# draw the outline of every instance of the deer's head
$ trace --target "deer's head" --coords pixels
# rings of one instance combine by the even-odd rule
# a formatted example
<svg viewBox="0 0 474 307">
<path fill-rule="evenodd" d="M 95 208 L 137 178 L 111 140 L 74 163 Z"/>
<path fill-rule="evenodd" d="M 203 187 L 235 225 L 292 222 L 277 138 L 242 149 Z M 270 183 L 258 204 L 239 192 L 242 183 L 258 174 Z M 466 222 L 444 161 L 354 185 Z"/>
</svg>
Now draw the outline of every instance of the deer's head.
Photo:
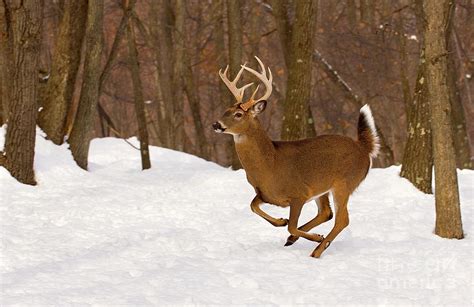
<svg viewBox="0 0 474 307">
<path fill-rule="evenodd" d="M 229 65 L 227 66 L 223 73 L 219 70 L 219 75 L 230 91 L 236 99 L 236 103 L 225 111 L 222 117 L 212 125 L 215 131 L 219 133 L 225 133 L 237 135 L 246 133 L 251 128 L 256 116 L 265 110 L 266 104 L 266 100 L 271 95 L 272 89 L 272 73 L 268 67 L 268 77 L 265 67 L 259 58 L 255 57 L 260 65 L 261 69 L 261 73 L 243 65 L 233 81 L 229 81 L 227 74 Z M 266 89 L 265 95 L 257 99 L 255 97 L 260 86 L 257 87 L 249 99 L 245 103 L 243 100 L 245 90 L 254 83 L 250 83 L 238 88 L 237 83 L 241 77 L 244 70 L 248 71 L 257 77 L 262 82 Z"/>
</svg>

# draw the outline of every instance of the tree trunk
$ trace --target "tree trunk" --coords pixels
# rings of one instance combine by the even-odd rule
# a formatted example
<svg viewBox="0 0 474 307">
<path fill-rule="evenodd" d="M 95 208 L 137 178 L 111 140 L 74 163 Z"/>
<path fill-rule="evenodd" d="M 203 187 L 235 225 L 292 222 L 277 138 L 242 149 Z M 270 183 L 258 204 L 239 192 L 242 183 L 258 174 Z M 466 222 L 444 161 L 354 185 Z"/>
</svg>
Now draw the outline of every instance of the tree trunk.
<svg viewBox="0 0 474 307">
<path fill-rule="evenodd" d="M 233 79 L 240 69 L 240 65 L 242 64 L 242 30 L 241 26 L 242 22 L 241 17 L 241 7 L 240 0 L 227 0 L 227 8 L 228 28 L 229 50 L 229 72 Z M 232 169 L 236 170 L 242 168 L 241 164 L 235 149 L 232 152 Z"/>
<path fill-rule="evenodd" d="M 99 96 L 104 91 L 105 85 L 112 71 L 113 65 L 118 55 L 119 51 L 119 47 L 125 33 L 126 28 L 129 20 L 132 14 L 132 11 L 136 2 L 137 1 L 131 0 L 125 8 L 124 6 L 124 13 L 122 17 L 119 25 L 116 31 L 112 45 L 110 51 L 103 69 L 100 75 L 99 82 Z M 101 125 L 102 132 L 103 136 L 107 136 L 110 130 L 114 131 L 115 134 L 120 137 L 117 133 L 117 129 L 113 123 L 111 117 L 107 113 L 98 100 L 97 107 L 98 113 Z"/>
<path fill-rule="evenodd" d="M 271 0 L 272 12 L 277 26 L 277 30 L 280 40 L 282 50 L 284 58 L 287 68 L 289 67 L 291 48 L 292 25 L 289 16 L 292 12 L 291 1 Z"/>
<path fill-rule="evenodd" d="M 70 148 L 75 161 L 82 168 L 87 170 L 88 162 L 88 154 L 95 114 L 99 98 L 100 65 L 101 61 L 103 16 L 104 5 L 103 1 L 97 0 L 89 0 L 85 40 L 86 48 L 86 53 L 84 65 L 84 70 L 82 86 L 78 109 L 69 139 Z"/>
<path fill-rule="evenodd" d="M 191 111 L 195 128 L 196 134 L 196 143 L 197 153 L 201 158 L 209 159 L 208 151 L 206 145 L 207 143 L 201 116 L 200 101 L 198 90 L 195 84 L 192 68 L 189 62 L 189 55 L 185 54 L 185 59 L 184 64 L 185 64 L 183 80 L 184 84 L 184 88 Z"/>
<path fill-rule="evenodd" d="M 224 17 L 227 13 L 225 7 L 225 0 L 217 0 L 215 3 L 216 7 L 213 10 L 215 13 L 214 19 L 216 20 L 215 30 L 214 31 L 216 46 L 216 60 L 220 68 L 225 68 L 228 63 L 228 52 L 226 52 L 225 44 L 224 25 Z M 227 88 L 224 83 L 219 80 L 219 92 L 220 102 L 226 107 L 235 103 L 232 96 Z M 234 142 L 231 136 L 224 136 L 225 142 L 225 149 L 226 157 L 225 161 L 227 161 L 228 165 L 232 165 L 233 157 L 237 156 L 235 149 Z"/>
<path fill-rule="evenodd" d="M 351 29 L 355 29 L 357 24 L 357 20 L 356 7 L 355 0 L 347 0 L 347 11 L 349 23 Z"/>
<path fill-rule="evenodd" d="M 59 35 L 56 44 L 52 67 L 49 78 L 41 98 L 42 109 L 39 113 L 39 125 L 43 130 L 52 142 L 59 145 L 63 143 L 64 137 L 66 131 L 65 127 L 67 115 L 71 105 L 76 78 L 79 67 L 81 55 L 81 50 L 86 22 L 87 14 L 87 1 L 82 1 L 66 0 L 64 4 L 64 13 L 61 20 L 59 28 Z"/>
<path fill-rule="evenodd" d="M 456 155 L 457 167 L 461 169 L 473 169 L 471 158 L 470 146 L 467 131 L 465 116 L 459 89 L 456 81 L 458 74 L 455 61 L 454 43 L 454 33 L 451 32 L 452 24 L 448 29 L 448 50 L 448 84 L 449 94 L 452 112 L 452 116 L 453 138 Z"/>
<path fill-rule="evenodd" d="M 418 68 L 417 77 L 412 100 L 405 106 L 407 119 L 407 140 L 405 145 L 400 176 L 407 179 L 422 192 L 432 194 L 432 170 L 433 166 L 432 143 L 432 138 L 430 116 L 430 106 L 428 92 L 426 73 L 426 60 L 424 47 L 421 47 Z M 422 25 L 423 21 L 422 0 L 415 1 L 415 11 L 419 36 L 423 37 L 423 30 Z"/>
<path fill-rule="evenodd" d="M 407 124 L 407 140 L 405 145 L 400 176 L 407 179 L 422 192 L 432 194 L 432 170 L 433 164 L 431 126 L 430 119 L 430 108 L 427 89 L 426 66 L 426 58 L 422 49 L 419 63 L 414 95 L 412 101 L 406 106 Z"/>
<path fill-rule="evenodd" d="M 154 52 L 158 69 L 156 81 L 159 81 L 160 93 L 163 100 L 163 106 L 165 118 L 161 121 L 160 130 L 163 146 L 174 149 L 182 150 L 184 139 L 184 128 L 182 108 L 182 81 L 183 57 L 184 47 L 183 43 L 184 19 L 184 4 L 182 0 L 176 1 L 174 13 L 171 0 L 162 0 L 162 2 L 156 1 L 151 1 L 151 11 L 153 15 L 151 26 L 151 36 L 155 38 L 154 43 L 155 48 Z M 164 113 L 158 110 L 161 117 Z"/>
<path fill-rule="evenodd" d="M 148 169 L 151 167 L 148 143 L 149 144 L 144 102 L 142 84 L 139 71 L 139 65 L 134 32 L 131 20 L 129 18 L 127 26 L 127 39 L 129 55 L 129 62 L 134 94 L 134 103 L 138 129 L 138 136 L 140 143 L 140 149 L 142 166 L 142 170 Z"/>
<path fill-rule="evenodd" d="M 185 29 L 184 24 L 185 7 L 184 0 L 176 0 L 174 3 L 174 15 L 175 21 L 173 31 L 173 45 L 174 49 L 173 52 L 174 56 L 172 81 L 173 91 L 173 98 L 172 102 L 174 110 L 173 125 L 174 137 L 172 140 L 172 148 L 176 150 L 183 151 L 184 149 L 184 136 L 185 138 L 184 121 L 183 83 L 182 81 L 184 64 L 183 66 L 185 45 L 184 44 L 184 33 Z"/>
<path fill-rule="evenodd" d="M 160 126 L 161 139 L 164 146 L 168 148 L 172 148 L 173 130 L 172 132 L 173 122 L 172 122 L 174 115 L 173 111 L 172 64 L 173 66 L 171 29 L 172 25 L 172 14 L 169 0 L 162 0 L 163 4 L 158 1 L 151 1 L 151 13 L 156 14 L 154 18 L 152 18 L 151 29 L 152 35 L 155 39 L 154 43 L 155 47 L 154 51 L 157 65 L 158 65 L 158 77 L 157 79 L 160 83 L 161 94 L 165 111 L 165 117 Z"/>
<path fill-rule="evenodd" d="M 295 140 L 307 137 L 308 115 L 308 107 L 311 96 L 312 54 L 313 44 L 313 19 L 313 1 L 309 0 L 296 1 L 295 18 L 292 33 L 290 47 L 291 52 L 289 56 L 288 71 L 288 83 L 286 97 L 284 107 L 284 114 L 282 130 L 282 139 L 287 140 Z"/>
<path fill-rule="evenodd" d="M 7 21 L 11 19 L 8 11 L 8 7 L 7 3 L 2 1 L 0 4 L 0 105 L 0 125 L 2 125 L 8 121 L 9 111 L 10 111 L 9 102 L 12 100 L 9 96 L 12 85 L 11 75 L 13 74 L 12 69 L 12 60 L 13 56 L 12 45 L 13 41 L 12 36 L 12 30 L 10 26 L 8 26 Z"/>
<path fill-rule="evenodd" d="M 433 152 L 435 172 L 435 179 L 436 219 L 435 233 L 441 237 L 462 239 L 463 235 L 456 168 L 456 158 L 453 144 L 451 120 L 451 106 L 449 102 L 449 90 L 447 86 L 447 40 L 449 36 L 446 30 L 452 16 L 452 8 L 453 2 L 449 0 L 440 1 L 423 1 L 423 8 L 425 19 L 424 29 L 426 60 L 427 65 L 426 69 L 427 83 L 430 100 L 431 114 L 431 122 L 433 134 Z"/>
<path fill-rule="evenodd" d="M 5 22 L 9 31 L 9 44 L 11 50 L 4 59 L 11 62 L 11 87 L 7 95 L 11 100 L 9 107 L 9 118 L 5 140 L 4 156 L 0 159 L 8 171 L 19 181 L 26 184 L 35 185 L 36 183 L 33 169 L 36 129 L 38 68 L 42 23 L 42 11 L 43 3 L 39 0 L 26 0 L 22 1 L 3 1 L 2 6 L 5 12 Z"/>
</svg>

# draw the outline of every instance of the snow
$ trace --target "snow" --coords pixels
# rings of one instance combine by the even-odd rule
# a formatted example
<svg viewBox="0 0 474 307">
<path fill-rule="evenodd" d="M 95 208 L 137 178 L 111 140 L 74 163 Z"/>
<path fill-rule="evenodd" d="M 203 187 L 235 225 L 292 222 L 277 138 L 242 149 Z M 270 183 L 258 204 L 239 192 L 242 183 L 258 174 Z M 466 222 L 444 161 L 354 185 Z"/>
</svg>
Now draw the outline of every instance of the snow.
<svg viewBox="0 0 474 307">
<path fill-rule="evenodd" d="M 474 171 L 459 171 L 464 230 L 467 237 L 463 240 L 446 240 L 434 235 L 434 201 L 432 196 L 420 193 L 406 181 L 398 177 L 399 167 L 371 170 L 367 179 L 352 196 L 349 204 L 351 223 L 336 239 L 320 259 L 309 258 L 316 244 L 302 239 L 292 246 L 283 247 L 288 234 L 286 229 L 273 227 L 250 211 L 249 204 L 254 194 L 242 171 L 235 172 L 190 155 L 154 147 L 150 149 L 153 169 L 140 171 L 140 153 L 122 140 L 110 138 L 95 140 L 91 143 L 90 173 L 75 166 L 66 145 L 59 147 L 47 142 L 38 131 L 35 167 L 39 185 L 35 187 L 18 184 L 4 169 L 0 167 L 0 237 L 1 305 L 107 305 L 222 304 L 433 305 L 469 306 L 473 304 L 473 223 L 472 219 Z M 305 207 L 300 224 L 314 216 L 317 206 L 313 202 Z M 265 206 L 265 210 L 278 217 L 287 217 L 287 209 Z M 314 230 L 326 235 L 334 222 L 330 221 Z M 0 128 L 0 145 L 5 142 Z"/>
</svg>

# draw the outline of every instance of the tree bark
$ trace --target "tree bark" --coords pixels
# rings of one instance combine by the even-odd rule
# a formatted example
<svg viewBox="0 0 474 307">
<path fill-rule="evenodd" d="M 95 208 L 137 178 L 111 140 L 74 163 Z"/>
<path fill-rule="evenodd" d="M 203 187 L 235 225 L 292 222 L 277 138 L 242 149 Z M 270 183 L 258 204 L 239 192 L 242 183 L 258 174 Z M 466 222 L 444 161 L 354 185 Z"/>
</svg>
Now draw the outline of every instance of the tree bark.
<svg viewBox="0 0 474 307">
<path fill-rule="evenodd" d="M 184 4 L 182 0 L 176 1 L 174 9 L 170 0 L 162 0 L 162 2 L 156 1 L 151 1 L 151 12 L 153 15 L 151 26 L 151 36 L 155 38 L 154 42 L 154 50 L 156 61 L 158 66 L 157 79 L 161 98 L 162 96 L 164 113 L 161 109 L 157 109 L 160 116 L 165 116 L 159 124 L 162 143 L 165 147 L 182 150 L 184 139 L 184 128 L 182 108 L 183 108 L 182 97 L 182 78 L 184 45 L 183 44 L 184 18 Z"/>
<path fill-rule="evenodd" d="M 214 31 L 216 46 L 216 60 L 220 68 L 224 69 L 228 63 L 228 52 L 226 52 L 225 44 L 224 25 L 224 17 L 227 13 L 225 7 L 225 0 L 216 0 L 215 3 L 216 7 L 212 10 L 216 13 L 214 17 L 215 21 Z M 237 156 L 235 149 L 234 141 L 231 136 L 224 136 L 225 140 L 225 149 L 226 157 L 225 161 L 227 161 L 228 165 L 232 165 L 233 157 Z M 226 107 L 235 103 L 228 89 L 223 82 L 219 81 L 219 95 L 221 103 Z"/>
<path fill-rule="evenodd" d="M 184 88 L 191 111 L 195 128 L 196 134 L 196 141 L 197 155 L 203 158 L 209 159 L 209 155 L 208 150 L 206 144 L 207 143 L 201 116 L 200 101 L 198 90 L 195 84 L 192 68 L 189 62 L 189 55 L 185 54 L 185 64 L 183 80 L 184 84 Z"/>
<path fill-rule="evenodd" d="M 348 16 L 349 24 L 352 29 L 355 29 L 357 24 L 357 20 L 356 7 L 355 0 L 346 0 L 347 2 L 347 12 Z"/>
<path fill-rule="evenodd" d="M 432 142 L 430 111 L 426 73 L 426 60 L 424 46 L 421 47 L 416 82 L 413 97 L 409 103 L 405 105 L 407 120 L 407 140 L 405 145 L 400 176 L 407 179 L 422 192 L 432 194 L 432 171 L 433 165 Z M 418 32 L 420 37 L 423 37 L 423 21 L 422 0 L 415 1 L 415 11 L 416 15 Z"/>
<path fill-rule="evenodd" d="M 11 81 L 11 77 L 12 73 L 11 68 L 11 64 L 13 56 L 12 53 L 12 37 L 11 28 L 6 24 L 10 19 L 10 13 L 8 10 L 7 3 L 2 1 L 0 4 L 0 125 L 2 125 L 8 121 L 9 109 L 9 103 L 11 100 L 9 96 L 10 90 L 12 86 Z"/>
<path fill-rule="evenodd" d="M 49 78 L 41 98 L 42 109 L 39 113 L 39 125 L 53 143 L 60 145 L 64 140 L 66 120 L 71 105 L 76 78 L 80 63 L 82 45 L 87 15 L 87 1 L 82 1 L 66 0 L 64 4 L 64 13 L 61 20 L 59 28 L 59 35 L 56 44 L 52 67 Z"/>
<path fill-rule="evenodd" d="M 431 129 L 430 110 L 426 73 L 426 62 L 424 50 L 421 50 L 420 59 L 413 98 L 406 107 L 407 123 L 407 140 L 405 145 L 400 176 L 407 179 L 422 192 L 432 194 L 432 169 L 433 165 L 432 146 L 432 136 Z"/>
<path fill-rule="evenodd" d="M 89 0 L 87 21 L 85 38 L 86 42 L 86 51 L 83 80 L 78 109 L 69 139 L 70 148 L 73 156 L 78 166 L 86 170 L 88 165 L 88 156 L 90 141 L 92 137 L 92 128 L 99 98 L 100 68 L 102 48 L 102 38 L 103 18 L 104 2 L 99 0 Z"/>
<path fill-rule="evenodd" d="M 5 12 L 5 23 L 10 31 L 8 39 L 11 50 L 4 59 L 11 62 L 11 87 L 7 95 L 11 100 L 9 107 L 9 118 L 5 140 L 5 151 L 0 160 L 9 172 L 20 182 L 32 185 L 36 184 L 33 166 L 36 130 L 37 99 L 38 91 L 38 82 L 37 78 L 42 25 L 42 14 L 43 2 L 39 0 L 30 0 L 16 1 L 3 1 L 2 5 Z"/>
<path fill-rule="evenodd" d="M 292 52 L 294 47 L 292 46 L 293 42 L 294 23 L 291 22 L 290 16 L 296 14 L 294 6 L 294 3 L 284 1 L 274 0 L 271 1 L 273 14 L 276 22 L 282 50 L 286 66 L 288 70 L 288 75 L 290 75 L 290 62 L 293 57 Z M 316 132 L 310 104 L 309 106 L 309 100 L 306 109 L 306 113 L 304 117 L 307 123 L 305 129 L 306 132 L 305 137 L 312 137 L 316 136 Z M 314 29 L 316 22 L 316 10 L 314 1 L 311 1 L 313 6 L 311 17 L 308 17 L 309 29 L 314 35 Z"/>
<path fill-rule="evenodd" d="M 435 233 L 441 237 L 462 239 L 463 235 L 456 168 L 456 158 L 453 144 L 451 116 L 451 106 L 449 102 L 449 90 L 447 84 L 447 40 L 449 36 L 446 30 L 451 19 L 453 2 L 449 0 L 440 1 L 423 1 L 423 8 L 425 19 L 424 29 L 426 60 L 427 65 L 426 70 L 427 82 L 431 111 L 431 122 L 433 134 L 433 152 L 435 172 L 435 178 L 436 220 Z"/>
<path fill-rule="evenodd" d="M 282 50 L 284 58 L 287 68 L 289 67 L 291 47 L 292 26 L 289 15 L 292 14 L 291 1 L 271 0 L 272 12 L 277 26 L 277 30 L 280 40 Z"/>
<path fill-rule="evenodd" d="M 469 140 L 467 132 L 466 121 L 459 88 L 457 84 L 457 79 L 458 73 L 455 60 L 454 43 L 455 45 L 454 34 L 452 31 L 453 26 L 452 23 L 448 28 L 446 35 L 448 36 L 448 75 L 447 73 L 449 94 L 452 112 L 452 117 L 453 137 L 456 156 L 456 163 L 458 168 L 463 169 L 473 169 L 473 164 L 471 160 L 471 154 Z M 450 22 L 451 23 L 453 22 L 451 17 Z"/>
<path fill-rule="evenodd" d="M 137 120 L 138 130 L 138 136 L 140 144 L 141 161 L 143 170 L 151 168 L 149 149 L 148 133 L 144 106 L 143 92 L 139 69 L 138 54 L 136 46 L 134 31 L 131 20 L 129 18 L 127 26 L 127 39 L 129 55 L 129 63 L 133 87 L 135 112 Z"/>
<path fill-rule="evenodd" d="M 183 84 L 182 80 L 183 74 L 184 51 L 185 47 L 184 42 L 184 30 L 185 32 L 184 21 L 185 7 L 184 0 L 176 0 L 174 3 L 174 17 L 175 19 L 173 31 L 173 44 L 174 50 L 173 73 L 172 77 L 173 95 L 172 101 L 174 110 L 173 124 L 174 137 L 172 140 L 172 148 L 176 150 L 183 151 L 184 147 L 185 132 L 184 127 L 184 113 L 183 90 Z"/>
<path fill-rule="evenodd" d="M 284 114 L 282 130 L 282 139 L 287 140 L 295 140 L 307 137 L 308 125 L 308 108 L 311 96 L 312 55 L 313 45 L 313 36 L 314 7 L 312 0 L 302 0 L 296 2 L 295 17 L 295 21 L 293 26 L 290 47 L 291 52 L 289 56 L 288 71 L 288 85 L 284 107 Z"/>
<path fill-rule="evenodd" d="M 151 11 L 156 16 L 150 20 L 152 20 L 151 27 L 151 34 L 155 39 L 154 43 L 155 47 L 154 53 L 158 67 L 158 76 L 157 81 L 161 82 L 156 86 L 160 86 L 163 103 L 165 118 L 161 120 L 160 130 L 162 142 L 165 147 L 172 148 L 172 144 L 173 133 L 172 129 L 173 125 L 172 121 L 174 116 L 173 108 L 172 67 L 173 63 L 172 50 L 172 40 L 171 36 L 172 18 L 171 5 L 168 0 L 162 0 L 162 4 L 158 1 L 151 1 Z"/>
<path fill-rule="evenodd" d="M 240 69 L 240 65 L 242 64 L 242 50 L 243 42 L 242 44 L 241 11 L 241 7 L 240 0 L 227 0 L 227 13 L 228 29 L 229 51 L 229 72 L 233 79 Z M 241 164 L 235 149 L 232 152 L 232 169 L 236 170 L 242 168 Z"/>
</svg>

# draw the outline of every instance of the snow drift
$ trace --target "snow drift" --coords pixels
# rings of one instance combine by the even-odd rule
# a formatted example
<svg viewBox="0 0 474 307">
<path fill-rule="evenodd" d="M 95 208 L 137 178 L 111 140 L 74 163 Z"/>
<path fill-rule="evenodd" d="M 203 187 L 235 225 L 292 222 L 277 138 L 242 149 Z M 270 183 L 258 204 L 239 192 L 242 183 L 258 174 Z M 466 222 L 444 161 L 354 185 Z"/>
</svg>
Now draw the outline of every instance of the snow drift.
<svg viewBox="0 0 474 307">
<path fill-rule="evenodd" d="M 286 229 L 273 227 L 250 211 L 249 205 L 254 194 L 242 171 L 235 172 L 190 155 L 156 147 L 151 148 L 152 170 L 140 171 L 140 153 L 121 140 L 110 138 L 94 140 L 91 145 L 90 173 L 76 167 L 66 145 L 59 147 L 45 140 L 42 133 L 38 131 L 35 165 L 38 186 L 34 187 L 18 184 L 5 169 L 0 168 L 1 280 L 1 305 L 76 305 L 239 304 L 412 304 L 423 305 L 446 304 L 459 306 L 472 304 L 473 272 L 472 216 L 474 171 L 459 171 L 463 222 L 466 238 L 462 240 L 445 240 L 434 235 L 434 196 L 421 194 L 407 181 L 398 177 L 399 168 L 373 169 L 365 181 L 350 199 L 350 225 L 338 237 L 320 259 L 309 258 L 316 244 L 302 239 L 290 247 L 283 247 L 288 234 Z M 314 217 L 317 206 L 313 202 L 304 208 L 300 223 Z M 277 216 L 287 217 L 287 209 L 266 206 L 266 210 Z M 333 224 L 333 220 L 313 230 L 326 235 Z M 0 145 L 3 141 L 4 129 L 0 129 Z"/>
</svg>

